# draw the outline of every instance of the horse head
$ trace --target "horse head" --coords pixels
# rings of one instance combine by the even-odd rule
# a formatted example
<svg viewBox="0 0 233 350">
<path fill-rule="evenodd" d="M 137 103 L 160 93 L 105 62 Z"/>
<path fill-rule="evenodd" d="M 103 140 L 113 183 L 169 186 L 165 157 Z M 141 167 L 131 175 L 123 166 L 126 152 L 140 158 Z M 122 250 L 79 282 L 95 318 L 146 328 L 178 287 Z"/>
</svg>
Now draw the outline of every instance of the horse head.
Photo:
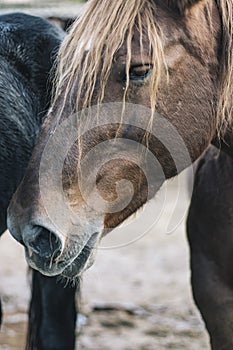
<svg viewBox="0 0 233 350">
<path fill-rule="evenodd" d="M 15 194 L 8 211 L 8 224 L 11 234 L 24 245 L 27 259 L 30 265 L 44 274 L 51 276 L 60 274 L 69 278 L 75 278 L 91 265 L 100 239 L 134 213 L 156 194 L 164 181 L 176 175 L 200 156 L 210 143 L 217 129 L 226 122 L 229 114 L 229 94 L 232 83 L 232 55 L 224 51 L 225 45 L 232 45 L 232 24 L 230 20 L 230 0 L 179 0 L 175 1 L 145 0 L 127 1 L 90 0 L 84 14 L 75 23 L 60 48 L 53 104 L 43 126 L 23 181 Z"/>
</svg>

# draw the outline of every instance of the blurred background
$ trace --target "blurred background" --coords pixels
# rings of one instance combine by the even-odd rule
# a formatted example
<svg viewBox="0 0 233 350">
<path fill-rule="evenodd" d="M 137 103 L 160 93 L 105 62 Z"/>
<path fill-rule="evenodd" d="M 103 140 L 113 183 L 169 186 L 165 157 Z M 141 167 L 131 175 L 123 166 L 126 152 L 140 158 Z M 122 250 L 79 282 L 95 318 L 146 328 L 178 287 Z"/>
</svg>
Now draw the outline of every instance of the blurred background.
<svg viewBox="0 0 233 350">
<path fill-rule="evenodd" d="M 93 267 L 84 274 L 82 290 L 81 313 L 77 321 L 78 348 L 82 350 L 163 350 L 168 349 L 205 350 L 209 349 L 208 338 L 199 314 L 193 303 L 190 284 L 189 254 L 185 231 L 185 220 L 189 204 L 191 191 L 189 187 L 192 170 L 188 170 L 178 178 L 165 184 L 162 189 L 150 203 L 121 227 L 107 236 L 98 250 L 96 261 Z M 4 317 L 2 330 L 0 334 L 0 350 L 17 350 L 24 349 L 27 317 L 27 311 L 30 294 L 30 279 L 24 257 L 23 248 L 6 232 L 1 239 L 0 246 L 0 292 L 3 302 Z M 63 26 L 65 22 L 82 14 L 84 2 L 76 0 L 71 1 L 29 0 L 0 0 L 0 14 L 15 11 L 20 11 L 46 17 Z"/>
<path fill-rule="evenodd" d="M 59 19 L 62 21 L 69 19 L 73 19 L 80 15 L 83 10 L 83 4 L 87 1 L 83 0 L 70 0 L 66 1 L 60 0 L 54 1 L 56 0 L 0 0 L 0 9 L 1 13 L 5 13 L 11 11 L 23 11 L 23 12 L 40 16 L 53 19 Z"/>
</svg>

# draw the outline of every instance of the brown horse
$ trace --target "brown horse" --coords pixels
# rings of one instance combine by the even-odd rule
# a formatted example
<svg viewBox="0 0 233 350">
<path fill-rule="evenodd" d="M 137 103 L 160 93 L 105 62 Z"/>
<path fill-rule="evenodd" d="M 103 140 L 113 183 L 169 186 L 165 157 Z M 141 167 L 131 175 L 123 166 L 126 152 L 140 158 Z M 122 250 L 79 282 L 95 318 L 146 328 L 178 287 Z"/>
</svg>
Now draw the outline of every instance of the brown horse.
<svg viewBox="0 0 233 350">
<path fill-rule="evenodd" d="M 8 214 L 8 224 L 11 234 L 25 246 L 26 257 L 29 264 L 43 274 L 49 276 L 59 275 L 74 280 L 92 264 L 98 243 L 102 236 L 113 229 L 135 212 L 158 191 L 164 181 L 174 176 L 198 158 L 208 146 L 215 135 L 231 121 L 233 73 L 232 36 L 232 0 L 142 0 L 126 1 L 90 0 L 83 16 L 75 23 L 60 49 L 54 101 L 42 130 L 24 178 L 11 203 Z M 207 326 L 210 331 L 214 349 L 233 349 L 232 329 L 223 324 L 220 328 L 227 331 L 220 334 L 208 325 L 214 306 L 208 309 Z"/>
</svg>

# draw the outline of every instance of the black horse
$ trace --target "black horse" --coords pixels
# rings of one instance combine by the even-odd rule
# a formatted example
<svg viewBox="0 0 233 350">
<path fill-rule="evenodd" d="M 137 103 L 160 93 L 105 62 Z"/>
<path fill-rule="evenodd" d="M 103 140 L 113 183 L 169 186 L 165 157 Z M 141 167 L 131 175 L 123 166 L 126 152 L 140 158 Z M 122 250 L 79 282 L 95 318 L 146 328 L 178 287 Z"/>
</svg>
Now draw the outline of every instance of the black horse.
<svg viewBox="0 0 233 350">
<path fill-rule="evenodd" d="M 187 225 L 191 256 L 192 285 L 194 298 L 200 310 L 210 336 L 211 344 L 211 349 L 222 350 L 228 350 L 232 349 L 232 311 L 233 297 L 232 290 L 233 282 L 232 269 L 233 265 L 232 260 L 233 234 L 232 236 L 233 218 L 232 204 L 233 192 L 233 184 L 232 180 L 233 168 L 233 140 L 231 131 L 226 134 L 225 141 L 217 144 L 221 150 L 211 146 L 199 161 L 196 172 L 194 187 L 188 219 Z"/>
<path fill-rule="evenodd" d="M 60 43 L 64 36 L 64 32 L 46 20 L 38 17 L 15 13 L 15 14 L 0 15 L 0 141 L 0 236 L 6 229 L 6 212 L 11 198 L 23 176 L 29 160 L 45 115 L 48 109 L 51 96 L 51 86 L 52 76 L 50 72 Z M 48 278 L 33 270 L 32 281 L 32 295 L 29 313 L 29 321 L 27 345 L 27 349 L 36 349 L 45 350 L 53 349 L 66 350 L 73 349 L 75 340 L 74 331 L 76 317 L 75 300 L 75 287 L 66 288 L 61 284 L 57 283 L 56 278 Z M 0 320 L 2 316 L 0 303 Z"/>
</svg>

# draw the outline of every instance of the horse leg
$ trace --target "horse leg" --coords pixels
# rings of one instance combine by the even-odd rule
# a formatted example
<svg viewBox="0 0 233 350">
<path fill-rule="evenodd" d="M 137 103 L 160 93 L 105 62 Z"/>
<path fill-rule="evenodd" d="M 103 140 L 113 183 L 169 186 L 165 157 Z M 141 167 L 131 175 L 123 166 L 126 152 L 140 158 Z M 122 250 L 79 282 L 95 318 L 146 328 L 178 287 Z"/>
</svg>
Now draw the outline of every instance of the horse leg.
<svg viewBox="0 0 233 350">
<path fill-rule="evenodd" d="M 71 286 L 66 287 L 57 281 L 57 277 L 47 277 L 34 270 L 32 271 L 32 293 L 29 312 L 28 332 L 26 350 L 74 350 L 75 346 L 75 334 L 76 314 L 75 295 L 77 287 Z"/>
<path fill-rule="evenodd" d="M 213 148 L 210 148 L 200 162 L 197 170 L 187 225 L 191 256 L 192 284 L 194 299 L 203 317 L 210 336 L 211 345 L 213 350 L 233 350 L 233 258 L 233 183 L 232 179 L 233 173 L 233 160 L 223 152 L 220 152 Z"/>
</svg>

